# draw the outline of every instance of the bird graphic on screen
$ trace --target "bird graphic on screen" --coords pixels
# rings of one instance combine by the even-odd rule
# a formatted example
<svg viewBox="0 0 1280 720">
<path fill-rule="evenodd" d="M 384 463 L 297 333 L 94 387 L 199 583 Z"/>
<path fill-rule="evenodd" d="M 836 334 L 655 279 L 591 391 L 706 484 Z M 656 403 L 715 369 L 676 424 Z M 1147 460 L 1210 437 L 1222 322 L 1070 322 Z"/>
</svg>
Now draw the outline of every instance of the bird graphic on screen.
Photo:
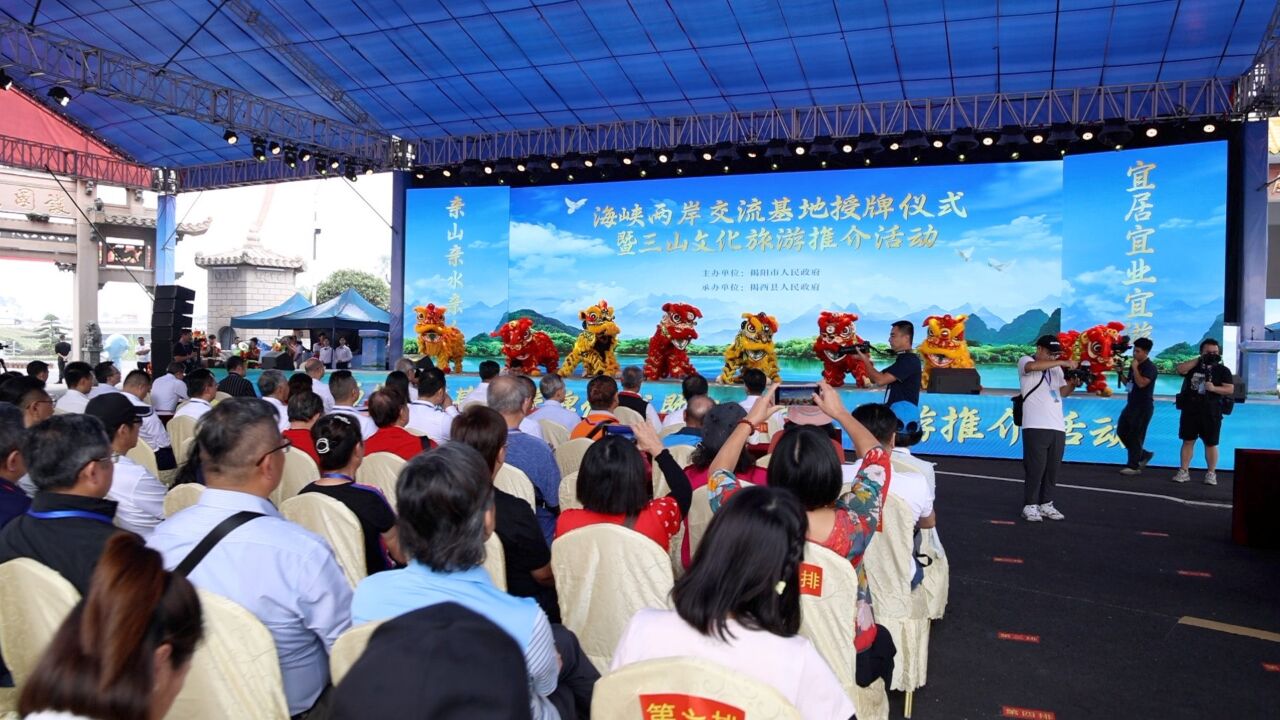
<svg viewBox="0 0 1280 720">
<path fill-rule="evenodd" d="M 956 254 L 960 256 L 966 263 L 971 261 L 971 258 L 975 248 L 971 247 L 967 249 L 957 249 Z"/>
<path fill-rule="evenodd" d="M 1013 264 L 1014 261 L 1001 262 L 993 258 L 989 258 L 988 261 L 989 266 L 999 272 L 1002 272 Z"/>
<path fill-rule="evenodd" d="M 568 214 L 573 214 L 582 207 L 587 202 L 587 198 L 582 198 L 576 201 L 566 197 L 564 201 L 566 205 Z"/>
</svg>

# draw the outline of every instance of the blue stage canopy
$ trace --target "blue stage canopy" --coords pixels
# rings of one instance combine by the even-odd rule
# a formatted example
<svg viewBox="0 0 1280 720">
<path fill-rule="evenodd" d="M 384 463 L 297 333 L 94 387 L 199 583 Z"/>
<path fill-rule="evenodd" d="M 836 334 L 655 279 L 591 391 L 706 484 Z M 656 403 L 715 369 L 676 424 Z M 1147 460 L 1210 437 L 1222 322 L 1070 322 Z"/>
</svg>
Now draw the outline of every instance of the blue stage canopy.
<svg viewBox="0 0 1280 720">
<path fill-rule="evenodd" d="M 287 327 L 293 327 L 279 324 L 278 319 L 292 313 L 311 307 L 311 302 L 300 293 L 296 293 L 284 302 L 272 308 L 258 312 L 231 318 L 230 327 L 257 329 L 277 329 Z"/>
<path fill-rule="evenodd" d="M 354 330 L 367 329 L 388 330 L 390 326 L 390 314 L 374 305 L 353 289 L 347 289 L 342 294 L 323 303 L 276 318 L 274 327 L 293 329 L 309 329 Z"/>
</svg>

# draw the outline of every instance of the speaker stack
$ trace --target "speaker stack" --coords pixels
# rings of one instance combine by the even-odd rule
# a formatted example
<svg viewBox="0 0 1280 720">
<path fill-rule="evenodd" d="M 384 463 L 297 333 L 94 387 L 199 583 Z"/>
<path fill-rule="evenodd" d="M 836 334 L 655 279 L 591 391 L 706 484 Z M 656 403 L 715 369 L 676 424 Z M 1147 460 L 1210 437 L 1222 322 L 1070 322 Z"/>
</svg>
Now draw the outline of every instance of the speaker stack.
<svg viewBox="0 0 1280 720">
<path fill-rule="evenodd" d="M 176 285 L 158 285 L 155 289 L 155 299 L 151 323 L 151 338 L 152 348 L 151 359 L 153 377 L 164 374 L 173 358 L 173 349 L 183 331 L 192 330 L 192 317 L 195 292 L 188 288 Z"/>
</svg>

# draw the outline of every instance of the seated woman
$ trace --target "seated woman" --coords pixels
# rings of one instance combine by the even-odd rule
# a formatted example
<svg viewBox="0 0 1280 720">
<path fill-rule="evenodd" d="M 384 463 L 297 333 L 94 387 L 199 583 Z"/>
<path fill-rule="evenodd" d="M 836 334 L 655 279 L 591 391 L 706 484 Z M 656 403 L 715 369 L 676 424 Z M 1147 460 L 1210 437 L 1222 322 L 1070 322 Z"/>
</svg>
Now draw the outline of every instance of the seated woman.
<svg viewBox="0 0 1280 720">
<path fill-rule="evenodd" d="M 801 622 L 799 574 L 808 522 L 801 504 L 789 492 L 767 487 L 748 487 L 736 495 L 712 521 L 689 571 L 676 582 L 672 594 L 675 610 L 642 609 L 631 619 L 614 653 L 611 670 L 644 660 L 682 656 L 707 660 L 774 687 L 795 706 L 805 720 L 827 720 L 852 717 L 855 709 L 834 673 L 809 640 L 797 635 Z"/>
<path fill-rule="evenodd" d="M 311 429 L 323 414 L 323 400 L 318 394 L 308 391 L 291 394 L 287 406 L 289 426 L 281 435 L 291 441 L 293 446 L 307 453 L 318 466 L 320 461 L 311 434 Z"/>
<path fill-rule="evenodd" d="M 388 452 L 408 460 L 431 446 L 428 438 L 414 435 L 405 429 L 409 419 L 409 409 L 406 399 L 396 391 L 384 388 L 374 392 L 368 397 L 367 408 L 370 417 L 378 429 L 365 442 L 365 453 Z"/>
<path fill-rule="evenodd" d="M 711 463 L 734 431 L 747 418 L 747 411 L 738 403 L 729 402 L 718 404 L 711 408 L 703 422 L 702 438 L 695 449 L 689 466 L 684 469 L 693 490 L 707 484 Z M 733 469 L 739 479 L 755 484 L 767 484 L 766 469 L 758 467 L 744 444 L 734 460 Z"/>
<path fill-rule="evenodd" d="M 650 538 L 666 551 L 688 512 L 692 493 L 688 478 L 648 423 L 640 423 L 632 427 L 634 442 L 621 435 L 607 433 L 586 451 L 578 473 L 576 491 L 583 508 L 563 511 L 558 518 L 555 537 L 560 537 L 578 528 L 601 523 L 621 524 Z M 660 468 L 671 490 L 666 496 L 654 500 L 651 468 L 642 453 L 646 453 Z"/>
<path fill-rule="evenodd" d="M 17 710 L 23 718 L 43 720 L 90 718 L 97 720 L 152 720 L 165 717 L 184 683 L 195 650 L 203 636 L 202 610 L 196 590 L 184 576 L 165 571 L 160 553 L 145 547 L 142 539 L 131 533 L 120 532 L 111 537 L 98 561 L 86 597 L 72 610 L 50 642 L 33 673 L 23 684 Z"/>
<path fill-rule="evenodd" d="M 836 390 L 821 382 L 813 398 L 818 409 L 838 422 L 853 442 L 859 456 L 865 458 L 851 490 L 842 494 L 841 461 L 824 429 L 810 425 L 789 425 L 777 444 L 768 469 L 769 485 L 793 493 L 805 508 L 808 516 L 807 539 L 849 559 L 857 574 L 859 586 L 855 619 L 855 645 L 858 655 L 856 681 L 865 688 L 881 676 L 888 685 L 893 669 L 894 646 L 888 631 L 874 623 L 871 596 L 861 559 L 878 526 L 890 479 L 890 457 L 873 435 L 846 410 Z M 709 483 L 711 508 L 716 511 L 741 488 L 738 479 L 731 471 L 750 433 L 750 424 L 737 425 L 712 463 Z M 751 423 L 763 422 L 773 410 L 774 385 L 759 399 L 745 418 Z"/>
<path fill-rule="evenodd" d="M 393 561 L 401 562 L 394 513 L 389 504 L 378 489 L 355 483 L 355 476 L 364 455 L 360 426 L 353 418 L 338 413 L 322 417 L 311 429 L 322 477 L 306 486 L 300 493 L 317 492 L 337 500 L 350 509 L 359 521 L 363 532 L 367 573 L 371 575 L 393 567 Z"/>
<path fill-rule="evenodd" d="M 550 561 L 550 552 L 534 512 L 529 503 L 494 487 L 495 532 L 502 546 L 505 557 L 507 591 L 511 596 L 534 598 L 553 624 L 561 621 Z M 496 410 L 474 403 L 452 421 L 450 429 L 451 442 L 458 442 L 476 449 L 487 464 L 492 478 L 496 477 L 504 462 L 508 429 L 505 420 Z"/>
</svg>

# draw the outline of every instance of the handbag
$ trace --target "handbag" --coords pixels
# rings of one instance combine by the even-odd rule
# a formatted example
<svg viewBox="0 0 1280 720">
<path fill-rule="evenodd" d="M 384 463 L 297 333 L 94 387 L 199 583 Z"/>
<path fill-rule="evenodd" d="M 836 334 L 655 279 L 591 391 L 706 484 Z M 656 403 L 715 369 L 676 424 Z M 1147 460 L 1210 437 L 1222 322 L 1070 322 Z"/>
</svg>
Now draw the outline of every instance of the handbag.
<svg viewBox="0 0 1280 720">
<path fill-rule="evenodd" d="M 1027 392 L 1025 396 L 1021 394 L 1011 397 L 1012 409 L 1012 417 L 1015 425 L 1021 427 L 1023 422 L 1023 406 L 1027 397 L 1034 393 L 1045 381 L 1048 375 L 1047 371 L 1044 371 L 1040 381 L 1031 391 Z"/>
</svg>

